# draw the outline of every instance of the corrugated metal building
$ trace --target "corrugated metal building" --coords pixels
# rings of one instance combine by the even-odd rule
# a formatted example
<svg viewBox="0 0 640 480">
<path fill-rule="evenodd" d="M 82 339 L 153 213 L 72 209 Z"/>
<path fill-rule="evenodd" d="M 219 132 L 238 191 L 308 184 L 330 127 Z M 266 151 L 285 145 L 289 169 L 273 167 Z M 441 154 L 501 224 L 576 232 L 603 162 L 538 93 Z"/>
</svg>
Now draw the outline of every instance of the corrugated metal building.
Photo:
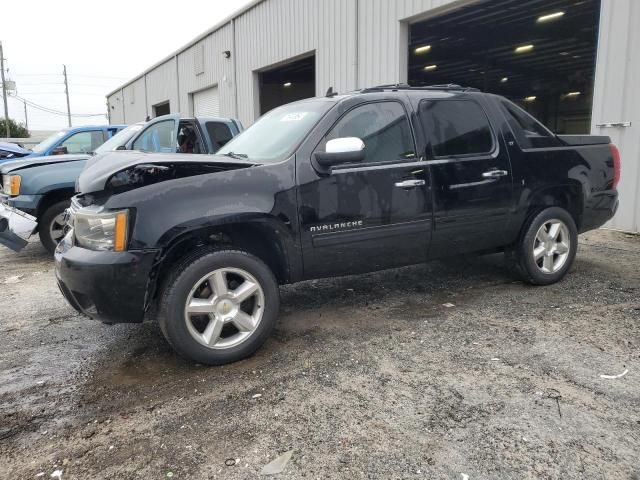
<svg viewBox="0 0 640 480">
<path fill-rule="evenodd" d="M 640 231 L 640 47 L 640 2 L 633 0 L 427 0 L 257 0 L 108 95 L 111 123 L 129 123 L 170 112 L 192 115 L 204 113 L 235 117 L 247 125 L 274 106 L 308 96 L 324 94 L 329 86 L 340 92 L 381 84 L 408 82 L 412 84 L 457 83 L 500 93 L 519 101 L 552 128 L 563 133 L 609 134 L 622 153 L 621 207 L 610 227 L 630 231 Z"/>
</svg>

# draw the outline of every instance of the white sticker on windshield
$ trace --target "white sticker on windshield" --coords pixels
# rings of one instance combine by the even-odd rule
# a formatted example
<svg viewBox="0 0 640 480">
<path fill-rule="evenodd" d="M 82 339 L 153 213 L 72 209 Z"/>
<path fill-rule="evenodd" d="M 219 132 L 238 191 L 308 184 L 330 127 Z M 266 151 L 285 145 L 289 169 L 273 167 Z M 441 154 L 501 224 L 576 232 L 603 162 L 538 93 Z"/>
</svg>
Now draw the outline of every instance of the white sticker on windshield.
<svg viewBox="0 0 640 480">
<path fill-rule="evenodd" d="M 307 112 L 296 112 L 298 113 L 293 113 L 287 114 L 283 117 L 282 117 L 280 121 L 283 122 L 296 122 L 301 120 L 309 113 Z"/>
</svg>

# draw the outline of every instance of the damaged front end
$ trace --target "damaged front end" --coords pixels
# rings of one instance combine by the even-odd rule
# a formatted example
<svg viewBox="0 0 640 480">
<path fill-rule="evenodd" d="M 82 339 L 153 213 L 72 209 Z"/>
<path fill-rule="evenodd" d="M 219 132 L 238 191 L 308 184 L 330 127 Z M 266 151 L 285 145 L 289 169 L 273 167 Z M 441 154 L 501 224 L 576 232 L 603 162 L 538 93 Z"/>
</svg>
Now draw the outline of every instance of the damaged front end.
<svg viewBox="0 0 640 480">
<path fill-rule="evenodd" d="M 199 161 L 197 162 L 155 163 L 144 163 L 135 165 L 120 171 L 114 174 L 106 181 L 105 190 L 114 193 L 121 193 L 138 188 L 172 180 L 195 176 L 203 175 L 237 169 L 250 167 L 254 164 L 245 163 L 241 164 L 235 163 L 220 163 L 222 162 L 208 163 Z"/>
<path fill-rule="evenodd" d="M 38 224 L 36 218 L 26 213 L 0 202 L 0 243 L 14 251 L 19 252 L 28 244 L 28 239 L 35 233 Z"/>
</svg>

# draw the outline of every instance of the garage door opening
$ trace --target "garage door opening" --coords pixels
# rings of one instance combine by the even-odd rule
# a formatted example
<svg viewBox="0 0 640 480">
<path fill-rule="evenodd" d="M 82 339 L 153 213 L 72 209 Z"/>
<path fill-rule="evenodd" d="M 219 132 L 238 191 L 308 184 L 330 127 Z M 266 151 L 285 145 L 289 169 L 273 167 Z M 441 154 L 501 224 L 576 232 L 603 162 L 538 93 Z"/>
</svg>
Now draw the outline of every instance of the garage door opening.
<svg viewBox="0 0 640 480">
<path fill-rule="evenodd" d="M 153 116 L 156 117 L 170 114 L 170 103 L 169 101 L 158 104 L 152 106 Z"/>
<path fill-rule="evenodd" d="M 315 76 L 315 55 L 268 70 L 259 73 L 260 103 L 260 113 L 261 115 L 281 105 L 306 98 L 314 97 L 316 93 Z"/>
<path fill-rule="evenodd" d="M 419 86 L 452 83 L 506 96 L 533 114 L 555 132 L 565 134 L 588 134 L 590 129 L 599 20 L 600 0 L 534 0 L 526 2 L 519 0 L 493 0 L 477 3 L 410 26 L 410 34 L 408 79 L 411 85 Z"/>
</svg>

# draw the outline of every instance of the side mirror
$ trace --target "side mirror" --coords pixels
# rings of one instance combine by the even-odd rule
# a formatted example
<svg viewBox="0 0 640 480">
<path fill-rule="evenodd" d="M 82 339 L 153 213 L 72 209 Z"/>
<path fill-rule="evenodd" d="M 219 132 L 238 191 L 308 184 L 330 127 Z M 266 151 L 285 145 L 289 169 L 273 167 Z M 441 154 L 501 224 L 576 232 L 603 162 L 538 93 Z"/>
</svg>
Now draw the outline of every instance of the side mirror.
<svg viewBox="0 0 640 480">
<path fill-rule="evenodd" d="M 63 146 L 59 146 L 52 150 L 51 154 L 54 155 L 59 155 L 68 154 L 68 150 L 67 147 Z"/>
<path fill-rule="evenodd" d="M 355 163 L 363 161 L 365 157 L 364 149 L 365 145 L 361 139 L 356 137 L 345 137 L 331 140 L 327 142 L 325 152 L 315 152 L 314 157 L 315 161 L 320 170 L 324 173 L 328 173 L 333 166 L 345 163 Z"/>
<path fill-rule="evenodd" d="M 114 150 L 126 150 L 126 146 L 124 145 L 120 145 Z"/>
</svg>

